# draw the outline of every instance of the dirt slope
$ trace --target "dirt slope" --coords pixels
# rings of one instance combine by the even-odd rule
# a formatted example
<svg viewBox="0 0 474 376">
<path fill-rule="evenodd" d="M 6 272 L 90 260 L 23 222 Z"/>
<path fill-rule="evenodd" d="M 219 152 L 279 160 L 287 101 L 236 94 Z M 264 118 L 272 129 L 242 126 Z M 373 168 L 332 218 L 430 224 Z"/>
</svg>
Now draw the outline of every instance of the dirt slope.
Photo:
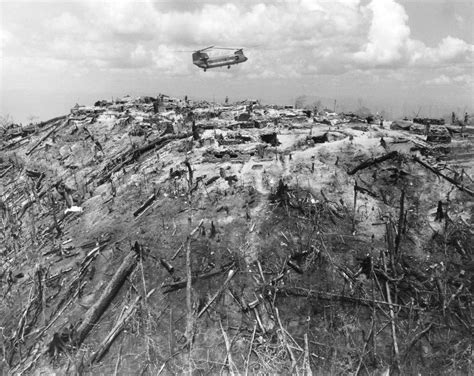
<svg viewBox="0 0 474 376">
<path fill-rule="evenodd" d="M 375 126 L 341 114 L 322 113 L 309 117 L 301 110 L 256 106 L 250 111 L 243 105 L 224 106 L 184 103 L 171 97 L 158 107 L 154 98 L 124 98 L 114 103 L 102 101 L 91 107 L 73 107 L 70 115 L 25 128 L 12 127 L 3 131 L 0 159 L 0 215 L 2 219 L 0 250 L 2 356 L 0 370 L 17 374 L 238 374 L 407 374 L 468 374 L 472 363 L 470 336 L 471 321 L 474 170 L 471 128 L 467 126 L 463 135 L 455 133 L 450 144 L 429 143 L 420 131 L 390 129 L 390 122 Z M 102 342 L 110 337 L 110 348 Z"/>
</svg>

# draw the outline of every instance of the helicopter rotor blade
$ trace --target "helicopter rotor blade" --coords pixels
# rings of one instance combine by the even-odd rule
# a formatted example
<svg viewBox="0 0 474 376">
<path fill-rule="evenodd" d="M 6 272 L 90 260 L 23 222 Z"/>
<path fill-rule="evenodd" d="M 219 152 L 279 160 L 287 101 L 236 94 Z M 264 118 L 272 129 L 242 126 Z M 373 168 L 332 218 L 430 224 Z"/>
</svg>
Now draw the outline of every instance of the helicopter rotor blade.
<svg viewBox="0 0 474 376">
<path fill-rule="evenodd" d="M 215 46 L 209 46 L 209 47 L 195 51 L 196 52 L 201 52 L 212 48 Z"/>
<path fill-rule="evenodd" d="M 226 50 L 240 50 L 244 48 L 237 48 L 221 47 L 215 47 L 215 49 Z"/>
<path fill-rule="evenodd" d="M 236 51 L 241 50 L 246 50 L 246 51 L 250 50 L 252 51 L 256 50 L 263 51 L 278 50 L 281 48 L 279 47 L 271 47 L 260 44 L 261 45 L 249 45 L 238 47 L 233 48 L 229 47 L 214 47 L 214 49 L 228 50 L 232 50 Z"/>
<path fill-rule="evenodd" d="M 173 52 L 185 52 L 189 53 L 200 52 L 213 48 L 215 46 L 210 46 L 203 49 L 193 50 L 173 50 Z"/>
</svg>

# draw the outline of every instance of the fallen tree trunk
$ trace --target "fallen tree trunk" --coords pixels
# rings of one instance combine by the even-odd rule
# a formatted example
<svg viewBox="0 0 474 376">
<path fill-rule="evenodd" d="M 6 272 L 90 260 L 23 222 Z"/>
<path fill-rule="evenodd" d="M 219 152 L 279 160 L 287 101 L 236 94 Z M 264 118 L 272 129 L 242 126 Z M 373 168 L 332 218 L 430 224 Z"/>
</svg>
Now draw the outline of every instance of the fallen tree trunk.
<svg viewBox="0 0 474 376">
<path fill-rule="evenodd" d="M 116 273 L 112 278 L 96 303 L 90 307 L 90 309 L 85 313 L 83 321 L 76 330 L 76 333 L 74 341 L 76 346 L 80 346 L 90 331 L 98 321 L 118 292 L 127 278 L 136 266 L 138 256 L 136 250 L 134 249 L 125 257 Z"/>
<path fill-rule="evenodd" d="M 392 303 L 390 304 L 385 301 L 369 299 L 368 298 L 354 297 L 337 294 L 328 292 L 324 292 L 315 290 L 297 287 L 280 287 L 274 292 L 278 295 L 301 297 L 316 297 L 320 299 L 333 301 L 336 300 L 349 302 L 357 304 L 360 304 L 371 307 L 375 304 L 382 305 L 390 305 L 395 308 L 401 309 L 414 310 L 422 310 L 422 308 L 414 306 L 409 306 Z"/>
<path fill-rule="evenodd" d="M 40 193 L 39 192 L 35 198 L 29 198 L 27 202 L 24 203 L 18 212 L 18 218 L 21 219 L 28 209 L 30 207 L 35 203 L 41 199 L 46 193 L 50 192 L 52 188 L 61 182 L 61 180 L 58 181 L 48 187 L 45 187 Z"/>
<path fill-rule="evenodd" d="M 186 277 L 187 275 L 186 284 L 186 298 L 187 314 L 185 336 L 187 344 L 191 344 L 194 336 L 194 325 L 195 319 L 192 307 L 192 281 L 191 258 L 191 241 L 193 237 L 201 227 L 203 223 L 203 220 L 201 220 L 198 226 L 188 235 L 186 245 Z"/>
<path fill-rule="evenodd" d="M 30 155 L 38 146 L 42 144 L 44 140 L 45 140 L 49 137 L 55 132 L 65 125 L 68 124 L 69 118 L 67 118 L 59 125 L 54 127 L 45 135 L 32 147 L 24 154 L 29 155 Z"/>
<path fill-rule="evenodd" d="M 390 286 L 388 280 L 385 281 L 386 300 L 389 306 L 390 320 L 392 333 L 392 337 L 395 359 L 395 364 L 396 370 L 400 370 L 399 357 L 399 353 L 397 336 L 396 327 L 396 318 L 393 307 L 391 297 L 391 293 Z M 385 274 L 389 272 L 388 271 L 384 256 L 382 251 L 383 266 Z"/>
<path fill-rule="evenodd" d="M 88 136 L 96 146 L 99 151 L 103 152 L 103 150 L 102 146 L 99 141 L 95 139 L 93 135 L 91 133 L 86 126 L 83 127 L 84 131 L 88 134 Z"/>
<path fill-rule="evenodd" d="M 99 362 L 107 352 L 110 347 L 114 341 L 121 332 L 125 326 L 129 318 L 133 315 L 137 308 L 138 304 L 142 298 L 141 296 L 137 296 L 133 303 L 122 313 L 113 327 L 109 333 L 106 337 L 101 343 L 96 351 L 92 355 L 88 363 Z M 153 289 L 147 294 L 147 298 L 151 296 L 155 291 L 155 289 Z"/>
<path fill-rule="evenodd" d="M 462 191 L 465 192 L 471 196 L 474 196 L 474 192 L 460 184 L 455 180 L 446 175 L 445 175 L 435 168 L 420 160 L 420 159 L 414 155 L 413 160 L 434 173 L 439 176 L 443 178 L 455 186 Z"/>
<path fill-rule="evenodd" d="M 113 173 L 130 164 L 137 160 L 140 156 L 149 151 L 154 149 L 158 149 L 163 147 L 173 140 L 186 138 L 191 135 L 187 133 L 180 135 L 167 135 L 160 137 L 137 149 L 132 149 L 127 151 L 123 153 L 107 164 L 99 175 L 102 175 L 98 180 L 97 184 L 100 185 L 104 183 L 110 179 Z M 93 178 L 88 181 L 89 184 L 93 179 Z"/>
<path fill-rule="evenodd" d="M 156 198 L 156 194 L 153 194 L 146 200 L 144 204 L 133 213 L 133 216 L 136 217 L 140 216 L 153 202 Z"/>
<path fill-rule="evenodd" d="M 57 122 L 66 118 L 68 116 L 66 115 L 62 116 L 59 116 L 45 121 L 38 124 L 37 125 L 38 128 L 42 128 L 55 122 Z"/>
<path fill-rule="evenodd" d="M 5 169 L 0 175 L 0 178 L 4 178 L 2 177 L 5 176 L 8 172 L 9 171 L 13 168 L 13 165 L 11 165 Z"/>
<path fill-rule="evenodd" d="M 377 198 L 377 195 L 373 192 L 368 189 L 365 188 L 358 185 L 355 185 L 354 188 L 354 190 L 364 194 L 366 194 L 372 197 Z"/>
<path fill-rule="evenodd" d="M 363 162 L 357 166 L 352 170 L 348 172 L 349 175 L 353 175 L 360 170 L 364 169 L 387 160 L 397 157 L 400 154 L 396 151 L 393 151 L 389 153 L 376 158 L 371 158 L 368 160 Z"/>
<path fill-rule="evenodd" d="M 192 280 L 191 282 L 193 283 L 198 280 L 202 280 L 207 279 L 227 271 L 235 265 L 235 262 L 232 262 L 232 263 L 225 265 L 218 270 L 211 272 L 192 276 Z M 188 280 L 182 280 L 175 282 L 171 283 L 162 285 L 163 288 L 167 288 L 162 292 L 165 293 L 169 293 L 186 287 L 187 281 Z"/>
</svg>

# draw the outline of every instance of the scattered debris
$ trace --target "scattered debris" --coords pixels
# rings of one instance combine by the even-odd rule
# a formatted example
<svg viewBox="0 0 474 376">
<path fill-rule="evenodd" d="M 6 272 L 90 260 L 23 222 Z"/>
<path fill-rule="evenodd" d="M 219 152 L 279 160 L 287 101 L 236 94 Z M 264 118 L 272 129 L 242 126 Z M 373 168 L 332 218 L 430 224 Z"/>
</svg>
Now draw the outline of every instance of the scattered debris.
<svg viewBox="0 0 474 376">
<path fill-rule="evenodd" d="M 153 97 L 126 97 L 98 101 L 92 106 L 74 105 L 70 114 L 34 125 L 5 127 L 0 135 L 0 256 L 0 328 L 4 339 L 0 367 L 13 374 L 117 373 L 130 374 L 232 373 L 259 374 L 382 374 L 469 373 L 471 312 L 473 267 L 470 252 L 474 240 L 471 228 L 474 191 L 473 140 L 474 128 L 466 121 L 445 126 L 443 120 L 419 118 L 391 122 L 365 108 L 357 113 L 337 113 L 327 109 L 264 105 L 254 100 L 221 104 L 157 95 Z M 133 348 L 133 355 L 122 353 L 122 349 Z"/>
<path fill-rule="evenodd" d="M 447 128 L 443 126 L 431 126 L 428 132 L 427 139 L 428 142 L 439 143 L 450 143 L 451 141 L 451 136 Z"/>
<path fill-rule="evenodd" d="M 83 211 L 84 210 L 80 207 L 76 206 L 72 206 L 69 208 L 65 209 L 64 214 L 66 214 L 70 212 L 75 213 L 82 213 Z"/>
<path fill-rule="evenodd" d="M 263 134 L 260 136 L 263 142 L 265 142 L 271 145 L 272 146 L 277 146 L 281 144 L 278 140 L 277 135 L 275 132 L 273 133 L 267 134 Z"/>
<path fill-rule="evenodd" d="M 426 125 L 445 125 L 445 120 L 443 119 L 424 118 L 414 118 L 413 121 L 415 123 Z"/>
</svg>

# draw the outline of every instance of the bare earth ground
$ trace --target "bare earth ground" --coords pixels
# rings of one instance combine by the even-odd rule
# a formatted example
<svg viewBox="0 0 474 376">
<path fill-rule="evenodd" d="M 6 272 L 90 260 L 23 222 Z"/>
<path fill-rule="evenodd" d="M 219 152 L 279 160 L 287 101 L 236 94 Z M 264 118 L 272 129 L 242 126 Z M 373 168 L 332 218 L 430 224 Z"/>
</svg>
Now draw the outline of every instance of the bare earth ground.
<svg viewBox="0 0 474 376">
<path fill-rule="evenodd" d="M 429 143 L 421 132 L 391 129 L 389 121 L 381 125 L 349 120 L 343 115 L 324 113 L 309 119 L 301 111 L 256 106 L 249 120 L 236 120 L 246 106 L 211 106 L 203 102 L 192 107 L 200 137 L 192 137 L 191 122 L 178 119 L 175 104 L 155 114 L 149 99 L 126 97 L 119 103 L 75 109 L 73 114 L 26 128 L 4 130 L 0 140 L 0 295 L 0 370 L 5 374 L 151 375 L 164 374 L 241 374 L 420 375 L 470 374 L 472 366 L 472 277 L 474 168 L 472 126 L 452 135 L 451 143 Z"/>
</svg>

